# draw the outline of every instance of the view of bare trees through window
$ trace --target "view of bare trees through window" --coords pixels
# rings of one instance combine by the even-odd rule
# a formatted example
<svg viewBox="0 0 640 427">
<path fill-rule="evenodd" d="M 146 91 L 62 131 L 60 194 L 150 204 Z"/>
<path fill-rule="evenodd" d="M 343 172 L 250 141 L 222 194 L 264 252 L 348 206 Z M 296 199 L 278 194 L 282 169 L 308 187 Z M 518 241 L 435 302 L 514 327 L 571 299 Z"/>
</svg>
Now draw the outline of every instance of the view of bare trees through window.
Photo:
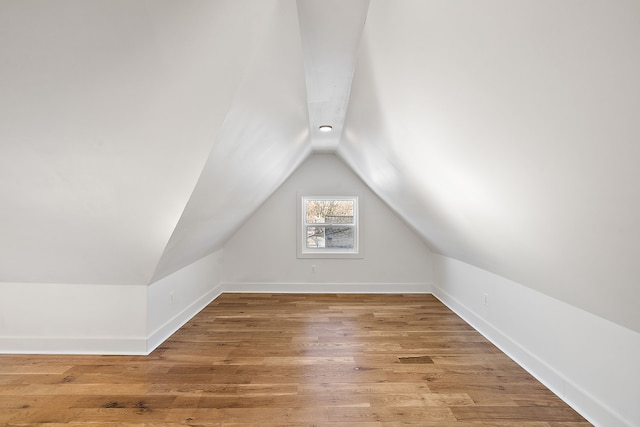
<svg viewBox="0 0 640 427">
<path fill-rule="evenodd" d="M 309 199 L 305 201 L 305 217 L 307 237 L 307 248 L 354 248 L 355 243 L 354 232 L 354 200 L 313 200 Z"/>
</svg>

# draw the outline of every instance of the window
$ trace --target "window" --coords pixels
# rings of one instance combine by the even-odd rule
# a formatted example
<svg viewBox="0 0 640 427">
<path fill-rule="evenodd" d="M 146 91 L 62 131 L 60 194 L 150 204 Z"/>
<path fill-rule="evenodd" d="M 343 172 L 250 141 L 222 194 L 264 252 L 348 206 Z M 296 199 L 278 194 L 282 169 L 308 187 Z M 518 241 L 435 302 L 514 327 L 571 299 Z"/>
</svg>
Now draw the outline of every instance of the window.
<svg viewBox="0 0 640 427">
<path fill-rule="evenodd" d="M 332 257 L 353 256 L 359 254 L 358 211 L 358 197 L 354 196 L 346 197 L 340 197 L 334 196 L 330 197 L 302 196 L 301 201 L 299 228 L 299 249 L 298 253 L 300 257 Z"/>
</svg>

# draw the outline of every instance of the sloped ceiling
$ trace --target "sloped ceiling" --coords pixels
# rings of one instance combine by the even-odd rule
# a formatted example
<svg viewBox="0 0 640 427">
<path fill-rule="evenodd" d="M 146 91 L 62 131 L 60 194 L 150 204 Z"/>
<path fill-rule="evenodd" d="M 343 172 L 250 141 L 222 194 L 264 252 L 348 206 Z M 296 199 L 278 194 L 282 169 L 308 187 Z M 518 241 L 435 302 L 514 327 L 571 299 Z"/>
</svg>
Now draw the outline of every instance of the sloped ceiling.
<svg viewBox="0 0 640 427">
<path fill-rule="evenodd" d="M 291 1 L 278 3 L 244 77 L 237 91 L 200 178 L 154 274 L 153 280 L 159 279 L 221 247 L 226 241 L 263 201 L 274 192 L 311 152 L 333 151 L 337 148 L 346 112 L 358 45 L 367 12 L 368 0 L 327 0 L 320 2 L 313 0 L 302 0 L 295 3 Z M 319 130 L 321 124 L 332 124 L 333 132 L 323 135 Z"/>
<path fill-rule="evenodd" d="M 640 244 L 640 61 L 640 3 L 633 1 L 514 1 L 411 1 L 389 2 L 372 0 L 361 42 L 344 132 L 338 152 L 376 192 L 400 213 L 435 251 L 498 274 L 640 332 Z"/>
<path fill-rule="evenodd" d="M 0 282 L 148 284 L 216 250 L 311 152 L 336 152 L 437 252 L 480 267 L 639 331 L 640 260 L 640 171 L 640 4 L 635 0 L 499 1 L 382 1 L 205 0 L 165 1 L 0 0 Z M 335 128 L 331 135 L 319 135 L 316 127 L 329 121 Z"/>
<path fill-rule="evenodd" d="M 0 159 L 0 224 L 0 281 L 13 282 L 148 284 L 156 271 L 171 272 L 216 249 L 232 228 L 291 172 L 309 147 L 303 146 L 308 133 L 303 64 L 295 2 L 270 1 L 69 1 L 26 1 L 1 1 L 0 22 L 0 137 L 2 152 Z"/>
</svg>

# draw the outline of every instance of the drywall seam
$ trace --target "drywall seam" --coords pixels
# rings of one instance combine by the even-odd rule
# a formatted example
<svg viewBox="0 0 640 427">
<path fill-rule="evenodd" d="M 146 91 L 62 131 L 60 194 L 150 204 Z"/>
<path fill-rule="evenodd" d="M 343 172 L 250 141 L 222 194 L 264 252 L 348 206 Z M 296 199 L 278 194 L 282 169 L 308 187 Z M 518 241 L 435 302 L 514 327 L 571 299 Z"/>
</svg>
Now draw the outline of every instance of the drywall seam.
<svg viewBox="0 0 640 427">
<path fill-rule="evenodd" d="M 590 422 L 597 426 L 620 427 L 632 427 L 631 423 L 625 420 L 619 415 L 615 413 L 602 402 L 583 389 L 572 382 L 551 366 L 518 343 L 517 340 L 507 335 L 497 327 L 472 310 L 436 285 L 433 285 L 433 295 L 496 346 L 503 352 L 562 399 Z M 575 396 L 571 399 L 567 396 Z"/>
</svg>

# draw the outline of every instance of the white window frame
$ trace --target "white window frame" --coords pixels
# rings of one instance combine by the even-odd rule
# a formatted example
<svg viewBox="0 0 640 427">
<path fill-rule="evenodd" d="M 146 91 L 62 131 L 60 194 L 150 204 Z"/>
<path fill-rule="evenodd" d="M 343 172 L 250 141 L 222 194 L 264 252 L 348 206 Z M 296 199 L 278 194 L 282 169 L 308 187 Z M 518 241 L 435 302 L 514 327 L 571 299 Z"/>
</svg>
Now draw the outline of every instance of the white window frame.
<svg viewBox="0 0 640 427">
<path fill-rule="evenodd" d="M 297 200 L 298 211 L 297 230 L 297 258 L 362 258 L 361 220 L 360 205 L 362 199 L 360 195 L 338 196 L 327 195 L 317 196 L 302 195 L 298 194 Z M 329 200 L 352 201 L 354 207 L 353 224 L 335 223 L 337 224 L 327 223 L 325 225 L 345 226 L 346 225 L 353 228 L 354 238 L 354 248 L 307 248 L 307 226 L 318 226 L 319 224 L 306 222 L 306 200 Z"/>
</svg>

